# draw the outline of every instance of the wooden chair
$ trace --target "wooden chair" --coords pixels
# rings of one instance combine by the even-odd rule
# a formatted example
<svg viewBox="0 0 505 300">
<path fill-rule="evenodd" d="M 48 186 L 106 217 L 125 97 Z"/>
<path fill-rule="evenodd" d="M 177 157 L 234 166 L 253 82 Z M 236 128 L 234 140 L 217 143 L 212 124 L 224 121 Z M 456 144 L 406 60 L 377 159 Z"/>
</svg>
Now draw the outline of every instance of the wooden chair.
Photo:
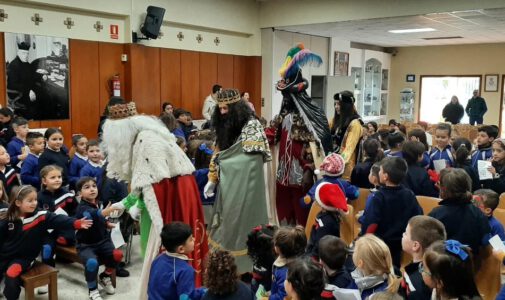
<svg viewBox="0 0 505 300">
<path fill-rule="evenodd" d="M 55 254 L 59 257 L 63 258 L 74 263 L 78 263 L 83 264 L 83 263 L 78 254 L 77 249 L 73 246 L 68 246 L 56 245 L 55 250 Z M 111 281 L 114 288 L 116 287 L 116 270 L 113 270 L 112 274 L 111 275 Z"/>
<path fill-rule="evenodd" d="M 48 294 L 49 300 L 57 300 L 58 298 L 57 289 L 58 291 L 57 282 L 57 276 L 58 270 L 54 268 L 43 263 L 36 261 L 32 267 L 29 271 L 21 275 L 21 280 L 23 281 L 25 292 L 25 300 L 31 300 L 35 299 L 35 288 L 44 286 L 48 284 Z"/>
<path fill-rule="evenodd" d="M 353 206 L 354 210 L 356 213 L 360 211 L 365 209 L 366 201 L 368 197 L 371 192 L 370 189 L 364 188 L 360 188 L 359 191 L 359 195 L 358 199 L 357 199 L 350 201 L 349 200 L 349 204 Z"/>
<path fill-rule="evenodd" d="M 354 224 L 355 222 L 354 209 L 351 205 L 347 204 L 348 210 L 347 214 L 342 214 L 341 216 L 340 231 L 340 238 L 344 241 L 349 245 L 354 239 Z"/>
<path fill-rule="evenodd" d="M 305 228 L 305 232 L 307 240 L 311 239 L 310 238 L 311 233 L 313 225 L 314 225 L 317 214 L 322 210 L 321 206 L 315 201 L 314 201 L 309 212 L 308 219 L 307 217 L 307 222 Z"/>
<path fill-rule="evenodd" d="M 416 196 L 418 202 L 421 207 L 422 207 L 424 215 L 428 215 L 434 208 L 438 206 L 441 199 L 432 197 L 422 196 Z"/>
<path fill-rule="evenodd" d="M 480 262 L 480 268 L 477 273 L 475 277 L 477 287 L 484 300 L 490 300 L 494 299 L 500 290 L 501 286 L 501 268 L 502 262 L 492 255 L 492 247 L 488 245 L 479 254 L 477 258 Z"/>
<path fill-rule="evenodd" d="M 503 209 L 505 209 L 505 193 L 502 193 L 499 198 L 499 201 L 498 208 Z"/>
</svg>

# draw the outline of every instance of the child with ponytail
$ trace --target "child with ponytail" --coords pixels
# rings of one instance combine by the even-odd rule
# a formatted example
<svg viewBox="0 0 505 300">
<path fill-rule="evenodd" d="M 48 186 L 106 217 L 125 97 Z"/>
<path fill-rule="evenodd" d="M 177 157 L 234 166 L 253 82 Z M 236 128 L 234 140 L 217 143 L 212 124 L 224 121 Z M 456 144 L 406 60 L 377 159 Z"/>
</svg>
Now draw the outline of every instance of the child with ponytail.
<svg viewBox="0 0 505 300">
<path fill-rule="evenodd" d="M 454 140 L 453 145 L 454 167 L 464 169 L 466 173 L 470 176 L 472 183 L 472 191 L 480 189 L 480 183 L 478 174 L 475 168 L 473 168 L 471 162 L 470 155 L 472 148 L 471 142 L 466 138 L 461 137 Z"/>
</svg>

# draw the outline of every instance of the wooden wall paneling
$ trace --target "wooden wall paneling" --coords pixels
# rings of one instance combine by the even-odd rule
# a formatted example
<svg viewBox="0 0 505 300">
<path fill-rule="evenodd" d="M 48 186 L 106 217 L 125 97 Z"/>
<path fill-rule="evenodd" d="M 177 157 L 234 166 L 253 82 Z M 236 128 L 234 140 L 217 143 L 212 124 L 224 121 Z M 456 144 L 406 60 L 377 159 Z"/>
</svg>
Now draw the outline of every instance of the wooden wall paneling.
<svg viewBox="0 0 505 300">
<path fill-rule="evenodd" d="M 100 100 L 99 67 L 99 43 L 94 41 L 69 40 L 70 60 L 70 71 L 71 123 L 70 134 L 83 134 L 90 139 L 97 137 L 97 129 L 101 112 L 99 104 Z M 68 130 L 64 130 L 65 135 Z"/>
<path fill-rule="evenodd" d="M 112 95 L 110 80 L 115 74 L 119 74 L 121 85 L 121 96 L 125 99 L 125 87 L 126 83 L 125 72 L 125 68 L 124 64 L 121 60 L 121 55 L 125 53 L 123 44 L 108 43 L 104 42 L 99 42 L 98 45 L 99 71 L 99 105 L 100 115 L 103 111 Z"/>
<path fill-rule="evenodd" d="M 250 74 L 247 75 L 246 80 L 246 88 L 250 93 L 250 100 L 254 105 L 257 115 L 260 116 L 261 114 L 261 76 L 262 68 L 261 57 L 256 56 L 247 57 L 248 70 L 250 70 Z"/>
<path fill-rule="evenodd" d="M 6 66 L 5 57 L 4 32 L 0 32 L 0 85 L 0 105 L 3 107 L 7 106 L 6 105 L 6 72 L 5 68 Z"/>
<path fill-rule="evenodd" d="M 233 55 L 217 54 L 218 58 L 218 74 L 217 83 L 226 89 L 227 88 L 233 88 L 234 84 L 233 80 L 234 78 L 233 74 L 234 70 L 234 60 Z"/>
<path fill-rule="evenodd" d="M 251 70 L 248 69 L 247 62 L 247 57 L 243 56 L 234 55 L 233 58 L 233 88 L 238 89 L 241 93 L 246 91 L 246 75 L 250 80 Z M 247 88 L 247 90 L 249 93 L 250 91 Z"/>
<path fill-rule="evenodd" d="M 192 117 L 200 119 L 203 118 L 201 111 L 205 99 L 210 93 L 211 95 L 213 85 L 217 84 L 218 72 L 218 61 L 217 54 L 213 53 L 208 53 L 200 52 L 200 57 L 199 80 L 199 101 L 198 105 L 200 108 L 197 112 L 197 115 Z"/>
<path fill-rule="evenodd" d="M 181 51 L 181 94 L 182 102 L 181 107 L 191 112 L 194 117 L 201 116 L 201 109 L 199 97 L 200 97 L 199 87 L 199 83 L 200 75 L 199 77 L 200 68 L 199 53 L 192 51 Z"/>
<path fill-rule="evenodd" d="M 181 55 L 180 50 L 170 49 L 160 49 L 160 77 L 161 103 L 165 102 L 169 102 L 176 108 L 181 107 L 182 103 L 181 94 Z"/>
<path fill-rule="evenodd" d="M 160 48 L 148 47 L 136 44 L 131 44 L 127 46 L 129 56 L 129 60 L 126 67 L 126 88 L 131 91 L 125 95 L 131 95 L 131 100 L 136 101 L 137 109 L 140 113 L 155 115 L 159 115 L 161 110 L 160 89 Z"/>
</svg>

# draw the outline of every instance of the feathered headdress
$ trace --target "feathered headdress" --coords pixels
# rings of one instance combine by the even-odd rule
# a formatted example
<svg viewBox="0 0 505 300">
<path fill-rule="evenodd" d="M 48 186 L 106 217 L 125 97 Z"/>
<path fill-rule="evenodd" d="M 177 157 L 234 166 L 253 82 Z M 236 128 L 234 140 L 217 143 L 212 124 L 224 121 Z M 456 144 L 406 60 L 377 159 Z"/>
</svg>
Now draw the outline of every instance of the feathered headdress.
<svg viewBox="0 0 505 300">
<path fill-rule="evenodd" d="M 288 78 L 292 75 L 297 73 L 300 68 L 308 64 L 318 67 L 322 64 L 322 60 L 320 56 L 312 52 L 304 47 L 303 43 L 299 43 L 288 51 L 286 58 L 279 72 L 282 78 Z"/>
</svg>

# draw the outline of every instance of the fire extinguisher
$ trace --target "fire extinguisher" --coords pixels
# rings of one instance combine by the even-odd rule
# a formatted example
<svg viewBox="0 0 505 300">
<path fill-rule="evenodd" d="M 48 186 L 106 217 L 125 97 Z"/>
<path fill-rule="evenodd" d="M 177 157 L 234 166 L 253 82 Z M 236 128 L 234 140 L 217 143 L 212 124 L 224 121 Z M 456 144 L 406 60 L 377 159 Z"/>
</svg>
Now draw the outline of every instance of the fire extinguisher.
<svg viewBox="0 0 505 300">
<path fill-rule="evenodd" d="M 115 96 L 119 97 L 120 95 L 120 78 L 118 73 L 111 78 L 111 82 L 112 92 L 113 96 Z"/>
</svg>

